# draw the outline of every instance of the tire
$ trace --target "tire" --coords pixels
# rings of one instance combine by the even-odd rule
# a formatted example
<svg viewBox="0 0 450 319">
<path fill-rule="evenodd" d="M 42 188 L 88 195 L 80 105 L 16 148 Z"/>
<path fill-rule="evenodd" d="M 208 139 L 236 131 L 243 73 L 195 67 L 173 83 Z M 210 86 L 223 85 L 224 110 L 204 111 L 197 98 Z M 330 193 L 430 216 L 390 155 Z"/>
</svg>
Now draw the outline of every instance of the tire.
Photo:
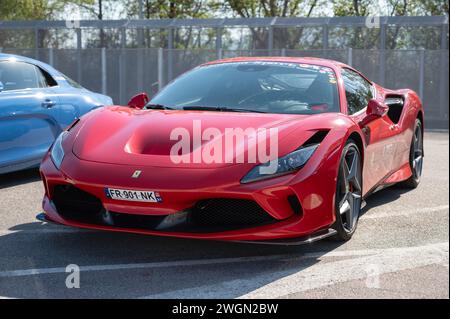
<svg viewBox="0 0 450 319">
<path fill-rule="evenodd" d="M 422 124 L 420 120 L 416 119 L 414 128 L 414 132 L 411 143 L 410 150 L 410 155 L 409 162 L 412 172 L 412 176 L 407 180 L 402 183 L 401 182 L 401 186 L 412 189 L 417 188 L 420 182 L 422 174 L 423 164 L 423 137 Z"/>
<path fill-rule="evenodd" d="M 332 227 L 338 233 L 332 238 L 339 241 L 347 241 L 352 237 L 357 227 L 358 220 L 361 209 L 362 197 L 362 167 L 360 151 L 355 142 L 350 138 L 343 149 L 340 161 L 336 189 L 335 212 L 336 220 Z"/>
</svg>

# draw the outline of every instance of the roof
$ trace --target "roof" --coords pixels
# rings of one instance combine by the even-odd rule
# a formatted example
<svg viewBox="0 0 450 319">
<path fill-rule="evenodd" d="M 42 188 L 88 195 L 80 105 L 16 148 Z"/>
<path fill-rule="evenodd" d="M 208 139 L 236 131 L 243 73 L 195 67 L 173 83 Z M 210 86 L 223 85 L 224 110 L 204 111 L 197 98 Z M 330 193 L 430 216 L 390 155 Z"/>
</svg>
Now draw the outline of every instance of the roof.
<svg viewBox="0 0 450 319">
<path fill-rule="evenodd" d="M 51 75 L 56 76 L 60 75 L 60 73 L 55 69 L 49 65 L 41 61 L 26 57 L 18 55 L 10 54 L 0 53 L 0 60 L 5 60 L 14 59 L 18 61 L 26 62 L 37 65 L 38 66 L 42 68 L 51 74 Z"/>
<path fill-rule="evenodd" d="M 222 63 L 245 62 L 254 62 L 263 61 L 293 63 L 315 64 L 317 65 L 324 66 L 332 68 L 343 67 L 350 67 L 345 64 L 341 62 L 333 60 L 313 57 L 236 57 L 234 58 L 230 58 L 213 61 L 204 64 L 202 65 L 218 64 Z"/>
<path fill-rule="evenodd" d="M 4 60 L 5 59 L 16 59 L 22 61 L 26 61 L 34 63 L 38 62 L 39 61 L 30 58 L 18 55 L 12 54 L 0 53 L 0 59 Z"/>
</svg>

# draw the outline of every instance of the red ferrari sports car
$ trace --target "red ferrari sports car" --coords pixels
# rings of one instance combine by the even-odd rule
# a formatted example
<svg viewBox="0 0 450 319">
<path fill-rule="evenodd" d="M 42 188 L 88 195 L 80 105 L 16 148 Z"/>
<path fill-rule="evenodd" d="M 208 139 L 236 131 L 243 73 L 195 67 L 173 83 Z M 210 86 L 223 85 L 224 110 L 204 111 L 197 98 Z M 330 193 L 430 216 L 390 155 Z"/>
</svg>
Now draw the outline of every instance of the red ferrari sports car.
<svg viewBox="0 0 450 319">
<path fill-rule="evenodd" d="M 297 244 L 332 236 L 340 240 L 348 240 L 354 234 L 364 199 L 377 190 L 400 182 L 407 187 L 416 188 L 420 181 L 423 161 L 423 135 L 424 111 L 418 95 L 410 89 L 390 90 L 379 86 L 351 67 L 342 63 L 325 59 L 273 57 L 269 58 L 238 58 L 215 61 L 200 66 L 180 76 L 150 100 L 145 93 L 135 96 L 127 106 L 114 106 L 98 109 L 78 119 L 58 137 L 42 162 L 40 170 L 45 187 L 44 212 L 37 219 L 75 227 L 187 238 Z"/>
</svg>

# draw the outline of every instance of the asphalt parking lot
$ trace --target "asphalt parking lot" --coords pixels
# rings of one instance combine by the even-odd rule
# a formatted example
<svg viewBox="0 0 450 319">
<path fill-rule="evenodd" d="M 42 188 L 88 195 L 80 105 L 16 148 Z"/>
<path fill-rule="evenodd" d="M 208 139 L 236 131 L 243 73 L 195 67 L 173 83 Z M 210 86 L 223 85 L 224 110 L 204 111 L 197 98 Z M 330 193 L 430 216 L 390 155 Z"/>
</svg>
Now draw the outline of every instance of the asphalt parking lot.
<svg viewBox="0 0 450 319">
<path fill-rule="evenodd" d="M 35 220 L 36 214 L 40 212 L 43 190 L 37 169 L 0 176 L 0 298 L 322 298 L 449 298 L 449 133 L 427 133 L 425 137 L 425 163 L 422 183 L 415 191 L 394 187 L 386 189 L 370 197 L 361 217 L 357 232 L 351 241 L 341 244 L 328 240 L 305 246 L 275 246 L 173 239 L 82 230 L 40 223 Z M 67 289 L 66 284 L 66 267 L 69 263 L 80 266 L 80 288 Z"/>
</svg>

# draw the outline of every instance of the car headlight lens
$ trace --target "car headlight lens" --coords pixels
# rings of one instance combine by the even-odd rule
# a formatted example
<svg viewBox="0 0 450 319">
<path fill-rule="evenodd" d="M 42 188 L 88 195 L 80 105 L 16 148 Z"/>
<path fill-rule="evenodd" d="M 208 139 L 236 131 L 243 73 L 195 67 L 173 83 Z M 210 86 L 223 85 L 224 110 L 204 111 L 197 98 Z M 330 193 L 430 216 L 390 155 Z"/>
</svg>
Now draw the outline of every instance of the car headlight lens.
<svg viewBox="0 0 450 319">
<path fill-rule="evenodd" d="M 64 136 L 68 133 L 65 131 L 58 136 L 53 145 L 51 149 L 51 158 L 54 164 L 57 168 L 59 170 L 65 154 L 62 146 L 62 142 L 64 138 Z"/>
<path fill-rule="evenodd" d="M 296 171 L 305 165 L 316 149 L 318 148 L 319 144 L 314 144 L 304 147 L 302 147 L 291 153 L 285 156 L 271 162 L 259 165 L 255 167 L 246 175 L 242 178 L 241 183 L 248 183 L 261 180 L 267 179 L 286 174 Z M 276 164 L 276 171 L 270 174 L 264 173 L 264 167 L 268 167 Z"/>
</svg>

